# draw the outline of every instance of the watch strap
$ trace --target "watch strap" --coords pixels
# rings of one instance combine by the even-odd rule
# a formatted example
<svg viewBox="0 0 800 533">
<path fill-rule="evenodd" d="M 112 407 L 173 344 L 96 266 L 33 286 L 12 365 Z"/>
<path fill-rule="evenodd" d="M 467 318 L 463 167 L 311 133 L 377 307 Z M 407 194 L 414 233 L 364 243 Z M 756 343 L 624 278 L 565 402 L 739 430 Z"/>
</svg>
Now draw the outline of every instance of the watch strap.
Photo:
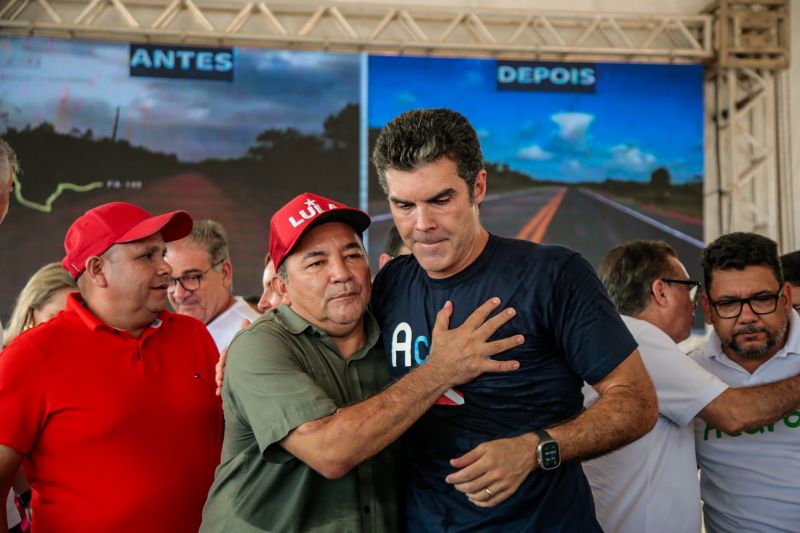
<svg viewBox="0 0 800 533">
<path fill-rule="evenodd" d="M 553 441 L 555 441 L 554 440 L 550 434 L 544 429 L 537 429 L 533 430 L 533 432 L 537 437 L 538 438 L 540 443 L 544 442 Z"/>
</svg>

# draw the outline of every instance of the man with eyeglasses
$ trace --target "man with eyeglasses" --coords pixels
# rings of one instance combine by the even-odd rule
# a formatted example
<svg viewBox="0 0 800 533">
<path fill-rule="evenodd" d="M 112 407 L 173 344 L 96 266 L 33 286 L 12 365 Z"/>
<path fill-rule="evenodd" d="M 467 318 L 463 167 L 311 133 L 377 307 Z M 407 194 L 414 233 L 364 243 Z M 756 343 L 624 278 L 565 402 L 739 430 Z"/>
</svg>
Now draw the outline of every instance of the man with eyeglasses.
<svg viewBox="0 0 800 533">
<path fill-rule="evenodd" d="M 784 280 L 775 242 L 765 237 L 751 233 L 732 233 L 718 238 L 703 251 L 702 260 L 706 289 L 702 302 L 706 320 L 715 327 L 706 345 L 691 355 L 701 366 L 733 387 L 765 386 L 772 389 L 775 405 L 784 404 L 786 411 L 782 419 L 745 430 L 732 432 L 708 421 L 695 421 L 697 457 L 701 470 L 701 492 L 704 503 L 705 528 L 710 533 L 752 531 L 797 531 L 800 523 L 800 459 L 800 402 L 796 402 L 800 386 L 796 379 L 784 379 L 800 373 L 800 317 L 792 311 L 792 286 Z"/>
<path fill-rule="evenodd" d="M 235 334 L 242 328 L 242 323 L 246 320 L 251 322 L 260 316 L 242 297 L 233 295 L 233 268 L 231 263 L 227 235 L 221 224 L 212 220 L 200 220 L 195 222 L 192 232 L 186 237 L 169 244 L 165 258 L 172 268 L 174 277 L 171 276 L 167 293 L 170 303 L 177 313 L 194 317 L 205 324 L 212 336 L 220 352 L 227 348 Z"/>
<path fill-rule="evenodd" d="M 23 332 L 0 355 L 0 493 L 5 494 L 22 462 L 33 490 L 32 511 L 37 532 L 98 531 L 121 533 L 156 532 L 197 532 L 200 522 L 202 507 L 219 458 L 222 436 L 222 408 L 214 392 L 214 366 L 218 353 L 208 332 L 198 321 L 165 311 L 170 266 L 163 259 L 166 243 L 183 237 L 191 231 L 192 218 L 182 210 L 155 216 L 132 204 L 115 202 L 95 207 L 79 217 L 66 232 L 62 265 L 77 281 L 80 294 L 69 294 L 66 310 L 48 322 Z M 5 514 L 0 512 L 0 531 L 5 531 Z"/>
<path fill-rule="evenodd" d="M 698 532 L 701 524 L 700 491 L 696 468 L 694 428 L 690 423 L 696 416 L 730 433 L 759 426 L 777 419 L 800 403 L 800 378 L 793 378 L 785 383 L 747 388 L 732 388 L 685 355 L 676 344 L 690 336 L 700 283 L 690 278 L 673 248 L 661 241 L 633 241 L 615 248 L 600 262 L 599 275 L 627 326 L 639 345 L 643 361 L 655 386 L 660 414 L 656 427 L 642 438 L 622 449 L 584 463 L 584 470 L 591 485 L 599 520 L 605 531 L 620 532 L 659 531 L 669 524 L 669 530 L 677 532 Z M 590 387 L 584 387 L 587 407 L 595 401 L 596 395 Z"/>
<path fill-rule="evenodd" d="M 797 251 L 785 254 L 780 258 L 785 280 L 792 286 L 792 305 L 795 310 L 800 312 L 800 251 Z"/>
</svg>

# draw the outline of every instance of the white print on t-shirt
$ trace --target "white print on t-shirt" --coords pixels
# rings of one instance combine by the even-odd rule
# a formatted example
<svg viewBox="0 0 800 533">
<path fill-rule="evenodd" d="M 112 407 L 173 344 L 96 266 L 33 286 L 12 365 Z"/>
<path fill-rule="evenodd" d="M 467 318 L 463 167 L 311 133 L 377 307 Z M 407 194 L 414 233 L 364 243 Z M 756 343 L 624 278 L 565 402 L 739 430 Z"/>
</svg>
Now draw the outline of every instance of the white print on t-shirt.
<svg viewBox="0 0 800 533">
<path fill-rule="evenodd" d="M 402 356 L 402 360 L 400 364 L 405 367 L 417 366 L 422 364 L 428 359 L 430 343 L 427 337 L 423 335 L 418 336 L 414 339 L 411 327 L 407 322 L 402 322 L 396 326 L 392 335 L 391 356 L 391 361 L 392 367 L 398 367 L 398 354 Z M 413 350 L 413 356 L 414 364 L 412 364 L 412 348 Z"/>
</svg>

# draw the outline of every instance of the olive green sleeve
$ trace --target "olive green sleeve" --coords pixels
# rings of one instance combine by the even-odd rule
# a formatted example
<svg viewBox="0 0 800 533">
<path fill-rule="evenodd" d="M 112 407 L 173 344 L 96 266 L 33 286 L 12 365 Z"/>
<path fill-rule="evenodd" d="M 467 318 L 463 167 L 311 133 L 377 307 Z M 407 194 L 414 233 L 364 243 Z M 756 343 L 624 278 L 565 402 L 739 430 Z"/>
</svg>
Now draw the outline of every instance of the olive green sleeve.
<svg viewBox="0 0 800 533">
<path fill-rule="evenodd" d="M 271 325 L 263 323 L 238 335 L 229 348 L 223 388 L 223 403 L 226 418 L 236 417 L 241 425 L 249 426 L 263 456 L 270 462 L 284 462 L 293 456 L 274 444 L 286 437 L 288 433 L 303 423 L 333 414 L 337 408 L 335 402 L 315 382 L 309 370 L 304 368 L 297 350 L 307 350 L 308 339 L 304 339 L 302 334 L 294 335 Z"/>
</svg>

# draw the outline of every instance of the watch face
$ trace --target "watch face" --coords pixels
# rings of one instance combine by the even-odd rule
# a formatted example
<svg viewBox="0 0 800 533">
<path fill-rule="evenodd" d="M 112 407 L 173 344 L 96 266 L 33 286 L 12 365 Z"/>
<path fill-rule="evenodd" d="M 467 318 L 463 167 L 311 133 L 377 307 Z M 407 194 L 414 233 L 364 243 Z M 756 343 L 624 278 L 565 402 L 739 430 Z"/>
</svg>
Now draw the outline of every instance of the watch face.
<svg viewBox="0 0 800 533">
<path fill-rule="evenodd" d="M 547 470 L 557 468 L 560 464 L 560 452 L 558 442 L 550 441 L 540 444 L 539 451 L 540 465 L 542 469 Z"/>
</svg>

